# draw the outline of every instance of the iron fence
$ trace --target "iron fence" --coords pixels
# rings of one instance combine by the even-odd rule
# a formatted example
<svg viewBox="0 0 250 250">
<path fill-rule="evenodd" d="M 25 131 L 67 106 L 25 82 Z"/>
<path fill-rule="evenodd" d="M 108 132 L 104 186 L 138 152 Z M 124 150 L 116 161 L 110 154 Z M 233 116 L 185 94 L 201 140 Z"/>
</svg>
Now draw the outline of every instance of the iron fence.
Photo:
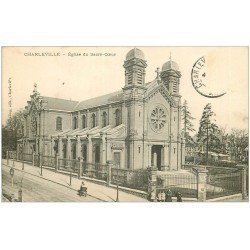
<svg viewBox="0 0 250 250">
<path fill-rule="evenodd" d="M 38 155 L 34 155 L 34 166 L 38 166 L 39 168 L 39 156 Z"/>
<path fill-rule="evenodd" d="M 222 173 L 218 174 L 210 173 L 207 176 L 207 182 L 206 193 L 207 199 L 217 198 L 218 197 L 230 195 L 240 193 L 242 192 L 242 175 L 240 171 L 236 171 L 234 172 Z"/>
<path fill-rule="evenodd" d="M 191 173 L 177 173 L 175 174 L 171 173 L 167 173 L 165 174 L 161 174 L 157 176 L 157 191 L 160 191 L 164 190 L 169 189 L 173 192 L 172 193 L 174 197 L 178 191 L 181 193 L 183 197 L 192 198 L 197 198 L 197 177 L 195 174 Z"/>
<path fill-rule="evenodd" d="M 15 151 L 8 151 L 8 155 L 9 159 L 17 159 L 17 152 Z"/>
<path fill-rule="evenodd" d="M 149 176 L 148 171 L 144 169 L 132 170 L 128 169 L 112 168 L 111 171 L 111 183 L 117 185 L 118 183 L 118 185 L 134 189 L 143 190 L 141 191 L 146 191 L 148 190 L 148 186 Z"/>
<path fill-rule="evenodd" d="M 107 181 L 107 174 L 108 176 L 107 169 L 107 165 L 98 163 L 91 163 L 83 162 L 82 166 L 83 168 L 83 175 L 84 175 L 88 177 L 95 178 L 101 180 Z"/>
<path fill-rule="evenodd" d="M 22 154 L 23 159 L 21 159 L 28 162 L 32 162 L 33 160 L 33 155 L 31 154 L 24 154 L 26 153 Z"/>
<path fill-rule="evenodd" d="M 58 170 L 61 170 L 69 172 L 73 172 L 77 173 L 78 172 L 80 163 L 79 160 L 73 159 L 66 159 L 62 158 L 64 159 L 58 159 Z"/>
<path fill-rule="evenodd" d="M 46 166 L 50 167 L 55 168 L 56 164 L 56 158 L 52 156 L 42 156 L 42 165 L 45 166 Z"/>
</svg>

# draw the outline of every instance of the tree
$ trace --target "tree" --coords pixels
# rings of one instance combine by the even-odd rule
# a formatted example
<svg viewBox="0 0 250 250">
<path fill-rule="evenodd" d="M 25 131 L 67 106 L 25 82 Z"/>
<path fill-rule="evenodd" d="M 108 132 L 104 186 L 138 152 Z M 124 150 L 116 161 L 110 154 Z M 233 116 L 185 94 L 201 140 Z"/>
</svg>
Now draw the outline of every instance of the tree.
<svg viewBox="0 0 250 250">
<path fill-rule="evenodd" d="M 186 100 L 185 99 L 181 109 L 183 124 L 184 125 L 182 130 L 184 134 L 186 141 L 187 144 L 194 143 L 194 142 L 190 134 L 190 132 L 194 132 L 195 131 L 194 126 L 192 123 L 192 120 L 196 119 L 195 118 L 191 116 L 191 114 Z"/>
<path fill-rule="evenodd" d="M 248 144 L 248 135 L 245 130 L 233 129 L 232 130 L 229 136 L 228 137 L 228 149 L 231 159 L 238 162 L 242 162 L 247 160 L 246 157 L 245 149 L 247 148 Z"/>
<path fill-rule="evenodd" d="M 6 151 L 9 150 L 16 150 L 17 148 L 17 140 L 23 137 L 24 131 L 24 111 L 22 110 L 20 110 L 15 113 L 14 113 L 12 117 L 8 119 L 5 126 L 2 125 L 2 154 L 4 158 L 6 155 Z"/>
<path fill-rule="evenodd" d="M 204 108 L 200 122 L 199 129 L 197 137 L 198 142 L 202 144 L 203 148 L 206 149 L 206 159 L 208 163 L 208 150 L 217 152 L 219 147 L 219 143 L 220 141 L 218 135 L 218 126 L 214 123 L 215 121 L 214 117 L 217 115 L 212 111 L 211 103 L 208 103 Z"/>
</svg>

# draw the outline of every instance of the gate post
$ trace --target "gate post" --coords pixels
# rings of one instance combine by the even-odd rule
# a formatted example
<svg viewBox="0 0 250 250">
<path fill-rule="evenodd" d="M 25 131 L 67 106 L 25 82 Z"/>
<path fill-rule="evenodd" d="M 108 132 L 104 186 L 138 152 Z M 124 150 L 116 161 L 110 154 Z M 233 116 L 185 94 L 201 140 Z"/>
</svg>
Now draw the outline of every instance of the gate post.
<svg viewBox="0 0 250 250">
<path fill-rule="evenodd" d="M 244 165 L 237 165 L 237 167 L 241 173 L 241 181 L 242 179 L 241 185 L 242 199 L 244 200 L 248 198 L 247 195 L 247 179 L 246 166 Z"/>
<path fill-rule="evenodd" d="M 35 164 L 35 152 L 33 152 L 32 155 L 32 165 L 34 168 Z"/>
<path fill-rule="evenodd" d="M 7 159 L 7 167 L 9 164 L 9 153 L 8 149 L 6 153 Z"/>
<path fill-rule="evenodd" d="M 154 201 L 158 200 L 156 198 L 156 194 L 157 178 L 157 168 L 153 166 L 154 167 L 149 167 L 148 170 L 149 174 L 148 181 L 148 200 L 150 201 Z"/>
<path fill-rule="evenodd" d="M 83 173 L 83 158 L 81 157 L 79 157 L 79 164 L 78 175 L 78 179 L 80 179 L 82 177 Z"/>
<path fill-rule="evenodd" d="M 199 168 L 199 167 L 196 169 L 197 173 L 197 200 L 201 202 L 205 202 L 206 200 L 206 190 L 207 180 L 207 176 L 208 170 L 207 170 L 204 168 Z"/>
<path fill-rule="evenodd" d="M 57 152 L 55 155 L 55 172 L 57 172 L 59 167 L 59 156 Z"/>
<path fill-rule="evenodd" d="M 111 184 L 111 180 L 112 176 L 111 171 L 113 165 L 112 161 L 107 161 L 107 185 L 110 186 Z"/>
</svg>

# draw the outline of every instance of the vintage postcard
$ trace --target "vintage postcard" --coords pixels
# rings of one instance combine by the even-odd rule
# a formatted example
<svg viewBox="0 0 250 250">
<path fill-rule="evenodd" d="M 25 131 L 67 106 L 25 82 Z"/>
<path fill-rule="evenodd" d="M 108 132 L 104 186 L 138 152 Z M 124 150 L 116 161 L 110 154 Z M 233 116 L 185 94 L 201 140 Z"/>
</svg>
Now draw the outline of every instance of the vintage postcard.
<svg viewBox="0 0 250 250">
<path fill-rule="evenodd" d="M 179 202 L 209 202 L 216 201 L 227 202 L 234 201 L 243 202 L 248 201 L 248 172 L 248 80 L 248 47 L 139 47 L 2 47 L 2 202 Z"/>
</svg>

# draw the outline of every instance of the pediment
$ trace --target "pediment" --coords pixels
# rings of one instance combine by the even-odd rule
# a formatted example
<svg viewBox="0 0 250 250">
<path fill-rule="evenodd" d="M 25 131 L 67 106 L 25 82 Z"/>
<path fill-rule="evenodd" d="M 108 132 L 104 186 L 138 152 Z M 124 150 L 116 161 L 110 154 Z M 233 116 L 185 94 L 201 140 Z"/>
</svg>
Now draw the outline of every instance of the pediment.
<svg viewBox="0 0 250 250">
<path fill-rule="evenodd" d="M 161 83 L 159 84 L 154 88 L 149 91 L 147 95 L 146 99 L 149 100 L 155 96 L 156 94 L 160 93 L 164 98 L 165 99 L 173 106 L 175 106 L 175 104 L 176 104 L 174 100 L 171 96 L 167 88 Z"/>
</svg>

